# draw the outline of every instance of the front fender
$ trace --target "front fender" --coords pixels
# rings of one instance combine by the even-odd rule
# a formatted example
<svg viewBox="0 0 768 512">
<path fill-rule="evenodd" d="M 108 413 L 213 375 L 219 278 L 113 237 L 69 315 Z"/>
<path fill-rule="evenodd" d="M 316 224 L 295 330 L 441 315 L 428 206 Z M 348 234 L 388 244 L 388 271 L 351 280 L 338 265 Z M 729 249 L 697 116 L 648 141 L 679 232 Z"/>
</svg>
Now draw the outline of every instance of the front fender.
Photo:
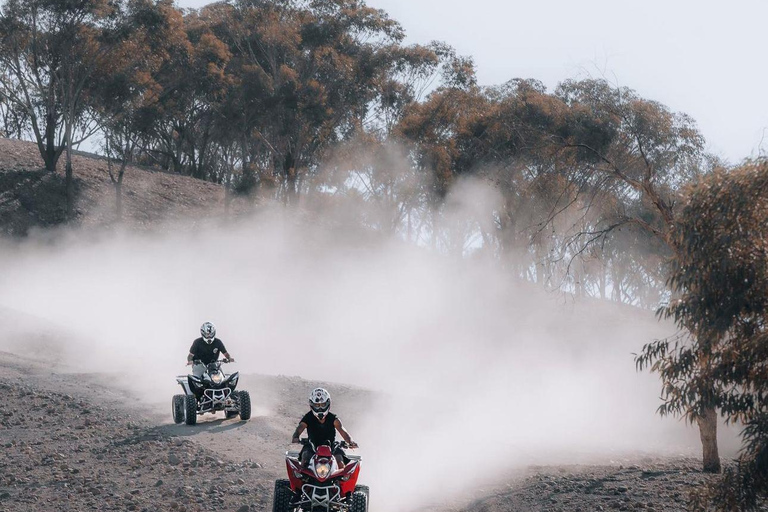
<svg viewBox="0 0 768 512">
<path fill-rule="evenodd" d="M 204 385 L 201 379 L 192 375 L 188 375 L 188 385 L 191 393 L 197 395 L 201 392 L 204 387 Z"/>
<path fill-rule="evenodd" d="M 239 372 L 236 372 L 232 374 L 224 381 L 223 386 L 227 386 L 228 387 L 233 391 L 234 391 L 237 385 L 239 378 Z"/>
<path fill-rule="evenodd" d="M 341 489 L 341 494 L 345 496 L 354 491 L 358 480 L 360 469 L 360 461 L 355 460 L 349 463 L 340 471 L 333 475 L 334 480 L 337 478 L 338 483 Z"/>
<path fill-rule="evenodd" d="M 291 488 L 295 493 L 301 493 L 302 482 L 301 478 L 300 478 L 295 475 L 305 473 L 306 471 L 301 465 L 300 461 L 287 457 L 286 458 L 286 466 Z"/>
</svg>

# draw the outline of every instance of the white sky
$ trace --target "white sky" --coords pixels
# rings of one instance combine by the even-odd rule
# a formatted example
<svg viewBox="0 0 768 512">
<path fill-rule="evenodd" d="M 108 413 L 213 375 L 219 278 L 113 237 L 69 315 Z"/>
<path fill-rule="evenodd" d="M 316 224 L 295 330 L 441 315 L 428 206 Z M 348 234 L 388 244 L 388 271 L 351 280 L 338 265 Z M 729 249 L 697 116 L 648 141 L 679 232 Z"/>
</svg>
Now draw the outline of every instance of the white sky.
<svg viewBox="0 0 768 512">
<path fill-rule="evenodd" d="M 551 88 L 566 78 L 604 77 L 616 84 L 636 89 L 642 96 L 664 103 L 673 110 L 687 113 L 696 119 L 709 144 L 709 150 L 734 163 L 746 157 L 768 152 L 768 33 L 765 23 L 768 18 L 768 0 L 735 0 L 728 2 L 709 0 L 646 0 L 642 2 L 619 0 L 542 0 L 534 1 L 474 0 L 367 0 L 368 5 L 384 9 L 406 29 L 408 43 L 426 43 L 432 40 L 443 40 L 455 47 L 459 53 L 474 56 L 480 84 L 499 84 L 513 78 L 537 78 Z M 199 7 L 211 2 L 207 0 L 177 0 L 180 7 Z"/>
</svg>

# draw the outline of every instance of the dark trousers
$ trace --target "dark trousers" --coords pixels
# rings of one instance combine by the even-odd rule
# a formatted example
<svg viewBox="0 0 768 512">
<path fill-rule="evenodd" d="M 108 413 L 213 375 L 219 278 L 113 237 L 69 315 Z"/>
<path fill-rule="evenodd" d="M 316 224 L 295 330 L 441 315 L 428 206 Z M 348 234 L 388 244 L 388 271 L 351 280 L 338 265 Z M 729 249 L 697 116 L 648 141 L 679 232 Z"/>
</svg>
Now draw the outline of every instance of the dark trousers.
<svg viewBox="0 0 768 512">
<path fill-rule="evenodd" d="M 314 452 L 309 444 L 304 444 L 299 456 L 302 465 L 306 467 L 314 454 Z M 345 452 L 341 447 L 337 445 L 335 449 L 333 449 L 332 453 L 337 460 L 339 467 L 343 467 L 349 460 L 346 456 Z"/>
</svg>

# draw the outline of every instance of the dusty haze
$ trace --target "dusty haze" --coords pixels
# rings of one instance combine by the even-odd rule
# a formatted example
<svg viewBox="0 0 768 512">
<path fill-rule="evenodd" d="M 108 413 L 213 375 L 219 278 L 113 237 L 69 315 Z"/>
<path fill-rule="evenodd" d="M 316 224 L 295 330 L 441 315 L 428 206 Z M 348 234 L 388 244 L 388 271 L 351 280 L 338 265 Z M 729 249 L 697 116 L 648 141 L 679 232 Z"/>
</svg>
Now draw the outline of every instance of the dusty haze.
<svg viewBox="0 0 768 512">
<path fill-rule="evenodd" d="M 277 207 L 237 223 L 165 228 L 155 233 L 107 233 L 71 231 L 51 237 L 33 237 L 21 243 L 4 242 L 0 251 L 0 306 L 13 318 L 12 335 L 2 337 L 0 349 L 61 359 L 86 372 L 114 372 L 142 377 L 133 381 L 153 395 L 147 401 L 166 403 L 175 391 L 174 375 L 186 372 L 185 357 L 202 321 L 212 320 L 243 373 L 286 374 L 348 384 L 377 391 L 364 414 L 345 418 L 366 459 L 363 480 L 374 488 L 374 503 L 400 507 L 433 502 L 474 483 L 491 481 L 500 470 L 534 464 L 618 459 L 629 451 L 698 454 L 697 433 L 676 420 L 661 420 L 655 415 L 660 387 L 656 375 L 635 373 L 632 354 L 652 339 L 673 334 L 674 326 L 656 321 L 652 312 L 593 301 L 580 302 L 513 279 L 484 258 L 451 258 L 383 236 L 362 238 L 311 215 L 295 215 Z"/>
</svg>

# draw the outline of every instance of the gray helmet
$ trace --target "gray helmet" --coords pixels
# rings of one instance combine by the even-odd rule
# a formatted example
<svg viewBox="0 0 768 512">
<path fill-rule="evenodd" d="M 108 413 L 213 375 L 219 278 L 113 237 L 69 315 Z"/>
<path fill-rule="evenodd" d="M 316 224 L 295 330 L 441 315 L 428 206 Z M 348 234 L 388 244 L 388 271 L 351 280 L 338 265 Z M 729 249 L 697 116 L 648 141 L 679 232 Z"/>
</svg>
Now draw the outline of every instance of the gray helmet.
<svg viewBox="0 0 768 512">
<path fill-rule="evenodd" d="M 205 322 L 200 329 L 201 335 L 203 339 L 207 344 L 211 344 L 215 337 L 216 333 L 216 329 L 213 323 L 209 322 Z"/>
</svg>

